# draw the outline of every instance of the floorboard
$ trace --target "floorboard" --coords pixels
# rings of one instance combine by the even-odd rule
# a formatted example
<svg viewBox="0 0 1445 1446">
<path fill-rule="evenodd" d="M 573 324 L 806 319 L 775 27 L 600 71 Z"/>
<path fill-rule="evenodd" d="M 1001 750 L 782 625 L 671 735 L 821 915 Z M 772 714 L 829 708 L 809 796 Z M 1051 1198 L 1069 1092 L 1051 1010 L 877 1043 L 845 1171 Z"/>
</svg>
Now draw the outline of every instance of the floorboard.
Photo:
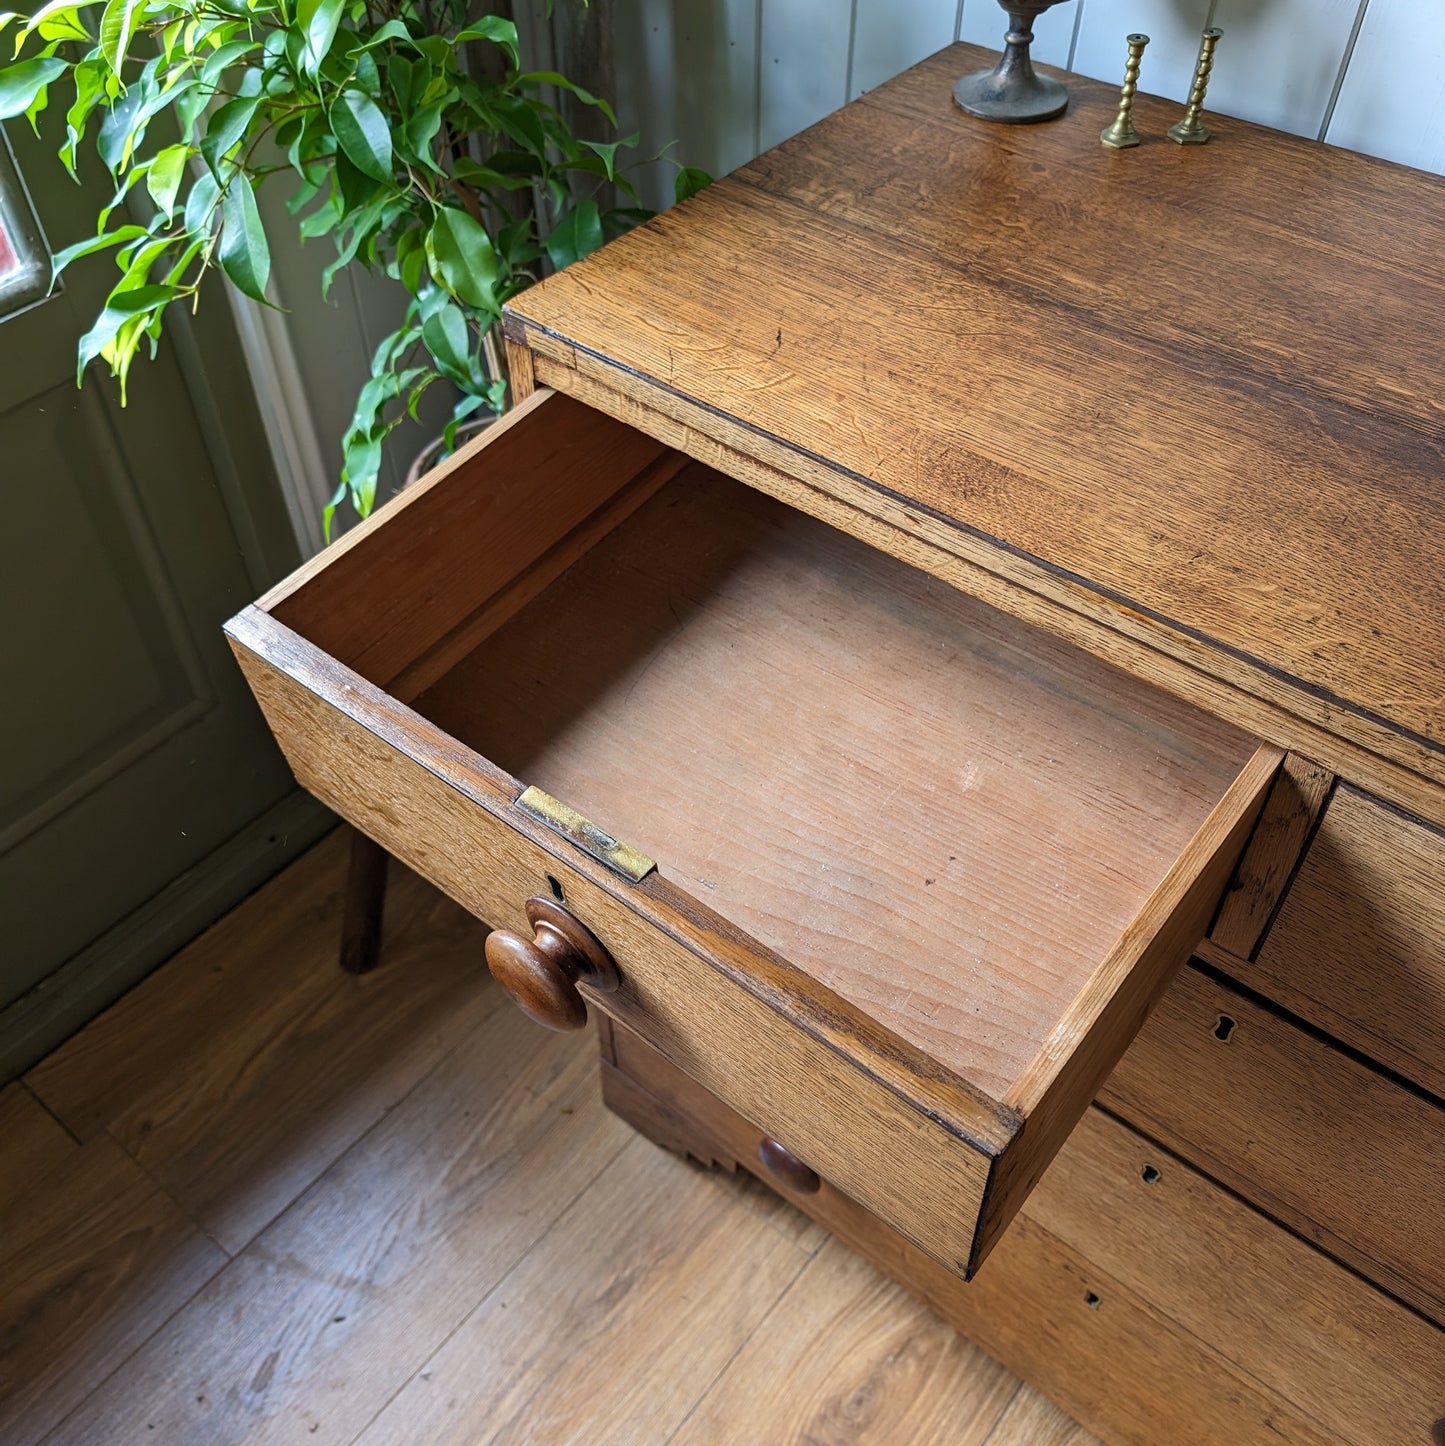
<svg viewBox="0 0 1445 1446">
<path fill-rule="evenodd" d="M 982 1446 L 1019 1386 L 1016 1378 L 943 1323 L 858 1256 L 831 1240 L 706 1394 L 672 1442 L 674 1446 L 696 1446 L 729 1441 L 790 1441 L 845 1446 L 869 1442 L 906 1442 L 913 1446 Z"/>
<path fill-rule="evenodd" d="M 628 1129 L 601 1108 L 591 1059 L 575 1037 L 547 1035 L 498 1010 L 162 1330 L 55 1435 L 54 1442 L 85 1446 L 104 1440 L 220 1446 L 241 1442 L 352 1442 L 628 1142 Z"/>
<path fill-rule="evenodd" d="M 613 1446 L 666 1441 L 716 1375 L 725 1368 L 812 1258 L 760 1215 L 739 1209 L 726 1183 L 675 1162 L 637 1136 L 517 1268 L 490 1294 L 359 1442 L 359 1446 L 407 1446 L 430 1441 L 550 1442 Z"/>
<path fill-rule="evenodd" d="M 9 1212 L 34 1191 L 38 1182 L 54 1167 L 70 1159 L 78 1148 L 78 1143 L 53 1115 L 46 1110 L 23 1083 L 15 1082 L 0 1090 L 0 1148 L 5 1168 L 0 1173 L 0 1217 L 9 1219 Z"/>
<path fill-rule="evenodd" d="M 227 1258 L 111 1139 L 102 1137 L 71 1149 L 68 1157 L 34 1181 L 24 1197 L 6 1204 L 0 1236 L 0 1440 L 7 1446 L 33 1446 L 224 1266 Z M 4 1146 L 8 1174 L 9 1139 Z"/>
<path fill-rule="evenodd" d="M 32 1071 L 26 1083 L 77 1136 L 108 1132 L 231 1254 L 243 1248 L 498 1004 L 496 992 L 486 987 L 482 926 L 410 872 L 396 865 L 387 901 L 386 968 L 365 976 L 345 975 L 335 967 L 345 838 L 339 831 Z"/>
<path fill-rule="evenodd" d="M 396 869 L 381 969 L 358 980 L 341 975 L 334 958 L 346 850 L 333 837 L 270 884 L 0 1097 L 0 1438 L 9 1446 L 334 1442 L 344 1446 L 471 1446 L 475 1443 L 870 1443 L 1091 1446 L 1069 1421 L 750 1176 L 706 1172 L 643 1141 L 601 1106 L 593 1037 L 540 1032 L 509 1008 L 480 968 L 482 929 L 415 877 Z"/>
<path fill-rule="evenodd" d="M 1101 1446 L 1098 1439 L 1075 1422 L 1058 1407 L 1034 1389 L 1024 1383 L 1019 1389 L 988 1438 L 985 1446 Z"/>
</svg>

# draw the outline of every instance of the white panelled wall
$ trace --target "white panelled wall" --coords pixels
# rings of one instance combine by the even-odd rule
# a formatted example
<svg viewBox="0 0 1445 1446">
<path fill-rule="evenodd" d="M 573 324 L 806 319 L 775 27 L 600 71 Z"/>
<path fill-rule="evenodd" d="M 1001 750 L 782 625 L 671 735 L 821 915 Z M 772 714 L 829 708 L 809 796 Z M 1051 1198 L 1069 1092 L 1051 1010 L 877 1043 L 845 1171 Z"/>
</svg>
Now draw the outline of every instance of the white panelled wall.
<svg viewBox="0 0 1445 1446">
<path fill-rule="evenodd" d="M 1141 30 L 1150 35 L 1140 89 L 1184 101 L 1203 27 L 1223 27 L 1205 107 L 1436 172 L 1445 172 L 1445 0 L 1065 0 L 1039 17 L 1034 48 L 1035 58 L 1113 83 L 1122 79 L 1126 34 Z M 615 0 L 618 114 L 625 131 L 639 130 L 649 155 L 675 140 L 680 158 L 721 175 L 958 38 L 999 49 L 1007 20 L 996 0 Z M 644 200 L 659 208 L 670 199 L 671 169 L 664 164 L 642 172 Z"/>
</svg>

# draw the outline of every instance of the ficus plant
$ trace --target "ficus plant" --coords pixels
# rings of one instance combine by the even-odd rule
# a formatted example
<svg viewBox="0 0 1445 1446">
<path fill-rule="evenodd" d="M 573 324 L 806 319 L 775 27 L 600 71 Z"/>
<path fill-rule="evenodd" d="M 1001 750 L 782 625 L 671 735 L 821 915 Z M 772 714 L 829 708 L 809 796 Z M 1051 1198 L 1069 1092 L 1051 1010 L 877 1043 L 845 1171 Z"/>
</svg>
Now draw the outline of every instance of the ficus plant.
<svg viewBox="0 0 1445 1446">
<path fill-rule="evenodd" d="M 272 261 L 256 200 L 257 188 L 275 174 L 293 177 L 289 207 L 303 238 L 331 237 L 336 251 L 322 287 L 352 263 L 382 270 L 409 298 L 401 325 L 379 345 L 345 440 L 341 480 L 324 520 L 348 497 L 363 517 L 374 507 L 383 441 L 435 383 L 450 383 L 458 395 L 443 443 L 467 416 L 507 405 L 507 382 L 496 334 L 503 304 L 549 268 L 560 268 L 647 216 L 618 158 L 634 152 L 638 137 L 618 138 L 612 108 L 558 73 L 523 70 L 515 25 L 464 0 L 50 0 L 32 14 L 0 13 L 0 45 L 14 56 L 0 71 L 0 120 L 23 116 L 34 126 L 47 107 L 66 108 L 60 161 L 74 177 L 82 148 L 92 143 L 116 184 L 92 234 L 54 256 L 54 277 L 85 255 L 113 251 L 119 275 L 96 322 L 79 342 L 78 379 L 97 357 L 108 364 L 124 395 L 132 363 L 143 347 L 153 354 L 170 304 L 198 301 L 202 278 L 216 267 L 244 294 L 264 303 Z M 564 90 L 607 120 L 613 140 L 578 138 L 555 103 Z M 675 186 L 680 199 L 708 182 L 704 173 L 679 166 Z"/>
</svg>

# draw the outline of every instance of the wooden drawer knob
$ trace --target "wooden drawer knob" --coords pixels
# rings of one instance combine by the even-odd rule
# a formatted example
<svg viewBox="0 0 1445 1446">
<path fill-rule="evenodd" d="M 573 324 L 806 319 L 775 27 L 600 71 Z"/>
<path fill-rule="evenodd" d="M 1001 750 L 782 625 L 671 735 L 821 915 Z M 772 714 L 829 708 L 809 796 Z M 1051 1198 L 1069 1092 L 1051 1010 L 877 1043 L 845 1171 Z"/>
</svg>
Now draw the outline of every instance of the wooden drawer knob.
<svg viewBox="0 0 1445 1446">
<path fill-rule="evenodd" d="M 795 1193 L 812 1193 L 818 1191 L 821 1182 L 819 1176 L 781 1143 L 769 1137 L 764 1137 L 758 1147 L 758 1158 L 770 1177 L 783 1188 Z"/>
<path fill-rule="evenodd" d="M 614 961 L 599 940 L 568 911 L 547 897 L 532 897 L 525 904 L 526 915 L 533 928 L 533 938 L 525 939 L 504 930 L 493 931 L 486 939 L 485 954 L 492 975 L 523 1012 L 538 1023 L 557 1031 L 578 1030 L 587 1023 L 587 1008 L 575 984 L 579 979 L 601 992 L 616 990 L 620 982 Z"/>
</svg>

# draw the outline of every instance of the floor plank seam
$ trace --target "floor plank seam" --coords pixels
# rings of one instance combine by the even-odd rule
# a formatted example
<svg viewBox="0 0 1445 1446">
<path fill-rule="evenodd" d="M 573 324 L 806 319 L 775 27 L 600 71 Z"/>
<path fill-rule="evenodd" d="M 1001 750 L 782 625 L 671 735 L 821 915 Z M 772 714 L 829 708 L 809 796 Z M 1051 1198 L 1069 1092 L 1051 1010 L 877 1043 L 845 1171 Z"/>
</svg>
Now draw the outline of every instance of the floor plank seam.
<svg viewBox="0 0 1445 1446">
<path fill-rule="evenodd" d="M 349 1442 L 347 1446 L 358 1446 L 392 1405 L 433 1363 L 451 1341 L 544 1243 L 550 1239 L 568 1213 L 614 1165 L 631 1143 L 632 1139 L 625 1139 L 598 1169 L 559 1209 L 551 1225 L 527 1247 L 435 1344 L 416 1368 L 379 1407 L 375 1413 Z"/>
<path fill-rule="evenodd" d="M 150 1167 L 145 1163 L 106 1127 L 103 1133 L 105 1138 L 113 1142 L 151 1186 L 202 1236 L 216 1246 L 224 1257 L 228 1266 L 243 1252 L 228 1250 L 205 1224 L 174 1194 L 159 1180 Z"/>
<path fill-rule="evenodd" d="M 992 1446 L 1005 1419 L 1026 1388 L 1024 1381 L 1018 1380 L 1015 1389 L 1004 1404 L 980 1446 Z"/>
<path fill-rule="evenodd" d="M 56 1124 L 77 1147 L 83 1146 L 85 1142 L 72 1130 L 68 1124 L 31 1086 L 27 1075 L 13 1081 L 43 1112 L 53 1120 Z"/>
<path fill-rule="evenodd" d="M 811 1254 L 799 1246 L 799 1253 L 803 1257 L 799 1269 L 753 1327 L 739 1343 L 736 1349 L 706 1384 L 684 1416 L 661 1446 L 670 1446 L 686 1428 L 698 1409 L 702 1406 L 753 1339 L 798 1285 L 800 1281 L 815 1264 L 818 1257 L 816 1252 Z"/>
</svg>

